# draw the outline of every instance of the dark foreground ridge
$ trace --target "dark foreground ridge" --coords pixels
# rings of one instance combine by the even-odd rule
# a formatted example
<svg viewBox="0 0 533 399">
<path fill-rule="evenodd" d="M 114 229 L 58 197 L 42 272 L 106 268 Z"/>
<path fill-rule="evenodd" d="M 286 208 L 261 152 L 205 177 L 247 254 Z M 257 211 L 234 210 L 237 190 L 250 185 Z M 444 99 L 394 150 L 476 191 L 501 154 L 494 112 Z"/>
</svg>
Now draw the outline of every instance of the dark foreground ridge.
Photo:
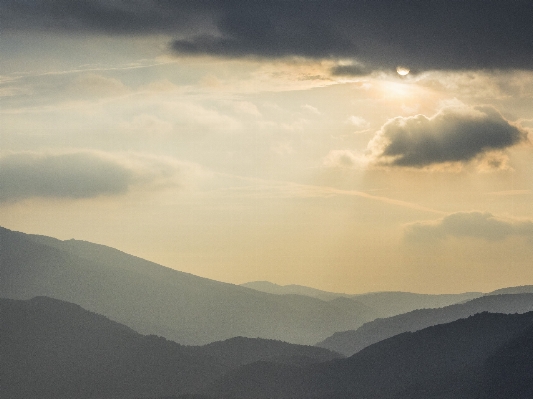
<svg viewBox="0 0 533 399">
<path fill-rule="evenodd" d="M 279 341 L 239 337 L 198 347 L 184 346 L 157 336 L 144 336 L 121 324 L 112 321 L 103 316 L 85 310 L 77 305 L 45 297 L 37 297 L 30 300 L 21 300 L 0 299 L 0 373 L 2 380 L 0 387 L 0 397 L 16 399 L 49 398 L 132 398 L 138 396 L 156 396 L 200 393 L 230 370 L 258 361 L 267 361 L 277 364 L 305 366 L 318 362 L 328 361 L 341 356 L 327 350 L 310 346 L 294 345 Z"/>
<path fill-rule="evenodd" d="M 259 339 L 237 338 L 200 347 L 186 347 L 156 336 L 143 336 L 127 327 L 73 304 L 44 297 L 23 301 L 0 298 L 0 397 L 14 399 L 128 398 L 181 398 L 302 399 L 306 398 L 327 399 L 337 398 L 408 399 L 445 398 L 462 399 L 531 398 L 533 393 L 533 312 L 512 315 L 483 313 L 453 322 L 424 329 L 414 333 L 404 333 L 370 346 L 350 358 L 342 359 L 337 355 L 324 349 Z"/>
<path fill-rule="evenodd" d="M 533 392 L 533 312 L 520 315 L 512 315 L 483 313 L 453 322 L 424 329 L 414 333 L 404 333 L 372 345 L 351 357 L 301 368 L 293 366 L 282 366 L 261 362 L 245 366 L 236 372 L 231 373 L 217 385 L 213 392 L 223 397 L 288 399 L 293 398 L 328 398 L 417 399 L 438 398 L 461 399 L 532 398 Z"/>
</svg>

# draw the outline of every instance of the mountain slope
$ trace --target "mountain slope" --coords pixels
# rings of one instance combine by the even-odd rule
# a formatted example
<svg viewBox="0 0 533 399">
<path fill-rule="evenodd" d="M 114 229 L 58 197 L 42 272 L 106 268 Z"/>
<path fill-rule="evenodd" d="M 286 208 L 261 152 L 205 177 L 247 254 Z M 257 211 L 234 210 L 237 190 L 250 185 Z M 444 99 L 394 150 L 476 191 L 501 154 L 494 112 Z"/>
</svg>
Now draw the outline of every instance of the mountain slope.
<svg viewBox="0 0 533 399">
<path fill-rule="evenodd" d="M 0 386 L 0 397 L 11 398 L 49 398 L 130 397 L 134 395 L 179 393 L 193 389 L 197 378 L 191 370 L 201 368 L 208 374 L 220 374 L 222 369 L 215 364 L 188 353 L 185 347 L 157 337 L 145 337 L 122 325 L 113 322 L 102 316 L 85 311 L 80 306 L 44 297 L 38 297 L 29 301 L 0 300 L 0 368 L 3 382 Z"/>
<path fill-rule="evenodd" d="M 514 295 L 492 295 L 478 298 L 462 304 L 451 305 L 443 308 L 435 309 L 422 309 L 391 317 L 372 321 L 365 324 L 356 330 L 335 333 L 323 341 L 319 342 L 317 346 L 329 349 L 350 356 L 370 345 L 401 333 L 417 331 L 435 325 L 447 323 L 482 312 L 501 313 L 522 313 L 533 311 L 533 294 L 518 294 Z"/>
<path fill-rule="evenodd" d="M 243 286 L 263 292 L 280 295 L 295 294 L 313 297 L 328 301 L 340 298 L 349 298 L 362 304 L 367 306 L 378 317 L 388 317 L 408 312 L 416 309 L 431 308 L 437 308 L 466 301 L 482 296 L 482 292 L 471 292 L 459 294 L 423 294 L 404 292 L 377 292 L 353 295 L 340 293 L 329 292 L 299 285 L 287 285 L 283 286 L 265 281 L 257 281 L 241 284 Z"/>
<path fill-rule="evenodd" d="M 260 362 L 244 366 L 231 372 L 215 383 L 212 390 L 221 396 L 225 395 L 241 398 L 324 398 L 420 399 L 433 398 L 466 399 L 479 398 L 529 398 L 531 385 L 531 352 L 524 353 L 520 348 L 533 348 L 533 312 L 510 315 L 483 313 L 450 323 L 431 327 L 412 333 L 404 333 L 370 346 L 349 358 L 302 367 L 291 365 L 278 366 L 272 363 Z M 496 374 L 505 368 L 507 363 L 514 366 L 513 373 L 505 373 L 501 376 Z M 507 390 L 507 396 L 502 396 L 490 389 L 495 385 Z M 529 394 L 524 396 L 508 396 L 513 391 Z"/>
<path fill-rule="evenodd" d="M 295 294 L 299 295 L 303 295 L 316 298 L 327 301 L 341 297 L 347 298 L 352 296 L 349 294 L 330 292 L 304 286 L 292 284 L 283 286 L 266 281 L 254 281 L 242 284 L 240 285 L 242 286 L 263 292 L 279 295 Z"/>
<path fill-rule="evenodd" d="M 533 294 L 533 285 L 526 285 L 522 286 L 519 286 L 502 288 L 491 292 L 485 295 L 491 295 L 512 294 L 522 294 L 526 293 Z"/>
<path fill-rule="evenodd" d="M 0 373 L 2 380 L 0 387 L 0 398 L 104 398 L 173 395 L 198 392 L 209 382 L 221 377 L 232 368 L 261 360 L 276 360 L 283 355 L 286 363 L 301 364 L 298 359 L 305 357 L 307 364 L 334 359 L 337 355 L 326 350 L 307 346 L 293 345 L 278 341 L 238 338 L 223 342 L 217 342 L 204 347 L 186 347 L 156 336 L 144 336 L 122 325 L 70 303 L 45 297 L 38 297 L 25 301 L 0 299 Z"/>
<path fill-rule="evenodd" d="M 423 294 L 404 292 L 378 292 L 358 295 L 354 295 L 353 299 L 375 310 L 379 317 L 388 317 L 408 312 L 419 309 L 438 308 L 471 300 L 482 296 L 482 292 L 470 292 L 458 294 Z"/>
<path fill-rule="evenodd" d="M 156 334 L 183 344 L 203 344 L 238 336 L 267 338 L 302 344 L 313 344 L 337 331 L 356 328 L 374 317 L 365 306 L 353 301 L 349 303 L 331 303 L 308 297 L 295 295 L 282 296 L 263 293 L 243 287 L 202 278 L 158 265 L 105 246 L 72 240 L 61 241 L 48 237 L 28 235 L 0 228 L 0 296 L 15 299 L 27 299 L 37 296 L 47 296 L 75 303 L 126 325 L 143 334 Z"/>
</svg>

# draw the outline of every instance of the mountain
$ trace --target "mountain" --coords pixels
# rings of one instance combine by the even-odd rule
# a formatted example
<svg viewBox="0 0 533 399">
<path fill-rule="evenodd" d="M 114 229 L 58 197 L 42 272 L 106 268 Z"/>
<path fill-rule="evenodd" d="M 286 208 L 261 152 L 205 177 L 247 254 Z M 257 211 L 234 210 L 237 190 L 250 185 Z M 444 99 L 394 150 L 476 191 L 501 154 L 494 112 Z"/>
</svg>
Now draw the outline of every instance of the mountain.
<svg viewBox="0 0 533 399">
<path fill-rule="evenodd" d="M 482 312 L 501 313 L 523 313 L 533 311 L 533 294 L 509 294 L 507 295 L 491 295 L 475 299 L 462 304 L 451 305 L 443 308 L 435 309 L 421 309 L 387 318 L 379 319 L 366 323 L 356 330 L 335 333 L 323 341 L 319 342 L 317 346 L 325 348 L 350 356 L 368 346 L 375 343 L 404 332 L 414 332 L 435 325 L 447 323 Z"/>
<path fill-rule="evenodd" d="M 278 365 L 263 361 L 243 366 L 227 374 L 212 386 L 213 396 L 242 398 L 301 399 L 305 398 L 322 399 L 370 398 L 375 399 L 420 399 L 431 398 L 462 399 L 533 398 L 533 385 L 531 376 L 533 355 L 529 349 L 533 348 L 533 311 L 525 314 L 499 314 L 483 313 L 450 323 L 434 326 L 412 333 L 403 333 L 370 346 L 349 358 L 300 367 L 295 365 Z"/>
<path fill-rule="evenodd" d="M 507 343 L 489 358 L 484 367 L 483 380 L 483 399 L 529 398 L 533 398 L 533 380 L 531 377 L 533 374 L 533 329 L 530 328 L 516 338 Z"/>
<path fill-rule="evenodd" d="M 423 294 L 404 292 L 377 292 L 365 294 L 355 295 L 352 298 L 373 309 L 381 317 L 388 317 L 412 311 L 417 309 L 438 308 L 463 302 L 480 297 L 484 294 L 480 292 L 470 292 L 458 294 Z"/>
<path fill-rule="evenodd" d="M 299 365 L 331 360 L 340 356 L 327 350 L 262 339 L 236 338 L 202 347 L 186 347 L 156 336 L 144 336 L 121 324 L 112 321 L 105 317 L 85 310 L 77 305 L 45 297 L 37 297 L 30 300 L 0 299 L 0 373 L 2 380 L 0 387 L 0 397 L 16 399 L 49 398 L 127 398 L 197 393 L 235 367 L 258 361 L 267 361 Z"/>
<path fill-rule="evenodd" d="M 508 287 L 499 289 L 491 292 L 485 295 L 495 295 L 508 294 L 512 294 L 533 293 L 533 285 L 523 285 L 525 286 Z"/>
<path fill-rule="evenodd" d="M 242 284 L 240 285 L 242 286 L 266 293 L 281 295 L 294 294 L 307 296 L 316 298 L 327 301 L 342 297 L 348 298 L 353 295 L 347 294 L 330 292 L 295 284 L 283 286 L 266 281 L 255 281 Z"/>
<path fill-rule="evenodd" d="M 209 399 L 213 398 L 331 399 L 335 398 L 410 399 L 436 398 L 471 399 L 529 398 L 533 396 L 533 312 L 512 315 L 483 313 L 450 323 L 434 326 L 412 333 L 403 333 L 367 347 L 350 358 L 340 359 L 334 353 L 318 348 L 293 345 L 277 341 L 244 338 L 240 337 L 199 347 L 183 346 L 157 336 L 144 336 L 125 326 L 66 302 L 44 297 L 28 300 L 0 299 L 0 397 L 15 399 L 87 399 L 91 398 L 112 399 L 154 398 Z"/>
<path fill-rule="evenodd" d="M 233 368 L 258 361 L 266 361 L 276 363 L 284 364 L 307 365 L 331 360 L 344 357 L 342 355 L 324 348 L 319 348 L 312 346 L 297 345 L 275 340 L 269 340 L 254 338 L 236 337 L 223 341 L 219 341 L 202 346 L 195 347 L 195 353 L 200 355 L 214 357 L 223 362 L 226 367 Z"/>
<path fill-rule="evenodd" d="M 155 334 L 183 344 L 198 345 L 239 336 L 280 340 L 300 344 L 313 344 L 338 331 L 356 328 L 376 317 L 366 306 L 356 301 L 340 301 L 328 302 L 300 295 L 278 296 L 231 284 L 222 283 L 171 269 L 124 253 L 109 247 L 76 240 L 61 241 L 50 237 L 29 235 L 0 228 L 0 298 L 27 299 L 37 296 L 46 296 L 74 303 L 126 325 L 143 334 Z"/>
<path fill-rule="evenodd" d="M 470 300 L 482 296 L 482 292 L 470 292 L 458 294 L 422 294 L 406 292 L 377 292 L 351 295 L 349 294 L 329 292 L 299 285 L 279 285 L 266 281 L 257 281 L 241 284 L 243 286 L 263 292 L 280 295 L 297 294 L 317 298 L 328 301 L 339 298 L 349 298 L 367 306 L 378 317 L 388 317 L 408 312 L 416 309 L 431 308 L 438 308 Z"/>
</svg>

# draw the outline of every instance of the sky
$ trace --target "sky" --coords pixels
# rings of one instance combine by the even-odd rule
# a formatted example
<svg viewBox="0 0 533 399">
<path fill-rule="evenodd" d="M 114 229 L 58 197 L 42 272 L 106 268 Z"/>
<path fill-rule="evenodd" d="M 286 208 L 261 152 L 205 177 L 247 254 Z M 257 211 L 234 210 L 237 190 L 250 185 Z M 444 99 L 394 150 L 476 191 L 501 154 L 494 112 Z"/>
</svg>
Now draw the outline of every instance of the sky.
<svg viewBox="0 0 533 399">
<path fill-rule="evenodd" d="M 148 0 L 144 1 L 96 0 L 0 0 L 0 225 L 16 231 L 97 242 L 187 273 L 235 284 L 258 280 L 305 285 L 329 291 L 352 293 L 392 290 L 428 293 L 485 292 L 507 286 L 533 284 L 533 29 L 533 2 L 523 0 L 419 0 L 348 1 L 332 0 Z"/>
</svg>

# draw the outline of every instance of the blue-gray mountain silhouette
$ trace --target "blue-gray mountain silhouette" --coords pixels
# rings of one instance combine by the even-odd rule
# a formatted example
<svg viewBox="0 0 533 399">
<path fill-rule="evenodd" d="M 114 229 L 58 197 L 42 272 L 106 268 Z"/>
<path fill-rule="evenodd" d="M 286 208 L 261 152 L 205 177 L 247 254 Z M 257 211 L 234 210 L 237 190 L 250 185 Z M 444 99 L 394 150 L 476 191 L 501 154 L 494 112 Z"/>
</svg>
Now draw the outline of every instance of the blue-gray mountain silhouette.
<svg viewBox="0 0 533 399">
<path fill-rule="evenodd" d="M 85 398 L 126 398 L 197 393 L 235 367 L 262 360 L 283 364 L 307 365 L 340 357 L 340 355 L 321 348 L 289 344 L 279 341 L 239 337 L 201 347 L 183 346 L 158 336 L 144 336 L 123 325 L 70 303 L 46 297 L 37 297 L 30 300 L 0 299 L 0 397 L 14 399 L 52 398 L 56 399 Z"/>
<path fill-rule="evenodd" d="M 379 318 L 365 324 L 357 329 L 343 332 L 338 332 L 317 344 L 317 346 L 325 348 L 350 356 L 368 346 L 375 343 L 404 332 L 414 332 L 430 326 L 447 323 L 482 312 L 501 313 L 522 313 L 533 311 L 533 294 L 504 294 L 500 295 L 489 295 L 469 301 L 465 303 L 452 305 L 437 309 L 421 309 L 387 318 Z"/>
<path fill-rule="evenodd" d="M 302 344 L 314 344 L 338 331 L 356 328 L 375 317 L 370 309 L 357 301 L 328 302 L 300 295 L 279 296 L 260 292 L 236 285 L 219 282 L 170 269 L 105 246 L 75 240 L 61 241 L 48 237 L 23 234 L 0 228 L 0 298 L 29 299 L 35 296 L 47 296 L 75 303 L 126 325 L 141 333 L 159 335 L 180 343 L 198 345 L 239 336 L 267 338 Z"/>
<path fill-rule="evenodd" d="M 484 294 L 480 292 L 470 292 L 458 294 L 424 294 L 405 292 L 374 292 L 363 294 L 354 294 L 337 293 L 320 290 L 314 288 L 293 284 L 284 286 L 265 281 L 256 281 L 242 284 L 242 286 L 264 292 L 281 295 L 295 294 L 309 296 L 328 301 L 334 300 L 340 298 L 349 298 L 365 305 L 372 310 L 376 317 L 388 317 L 408 312 L 416 309 L 433 308 L 438 308 L 480 297 Z"/>
<path fill-rule="evenodd" d="M 347 399 L 420 399 L 435 398 L 458 399 L 523 399 L 533 397 L 533 312 L 512 315 L 483 313 L 450 323 L 434 326 L 412 333 L 403 333 L 367 347 L 349 358 L 300 367 L 293 365 L 278 365 L 264 361 L 246 365 L 229 373 L 212 387 L 213 396 L 243 398 L 298 399 Z"/>
</svg>

